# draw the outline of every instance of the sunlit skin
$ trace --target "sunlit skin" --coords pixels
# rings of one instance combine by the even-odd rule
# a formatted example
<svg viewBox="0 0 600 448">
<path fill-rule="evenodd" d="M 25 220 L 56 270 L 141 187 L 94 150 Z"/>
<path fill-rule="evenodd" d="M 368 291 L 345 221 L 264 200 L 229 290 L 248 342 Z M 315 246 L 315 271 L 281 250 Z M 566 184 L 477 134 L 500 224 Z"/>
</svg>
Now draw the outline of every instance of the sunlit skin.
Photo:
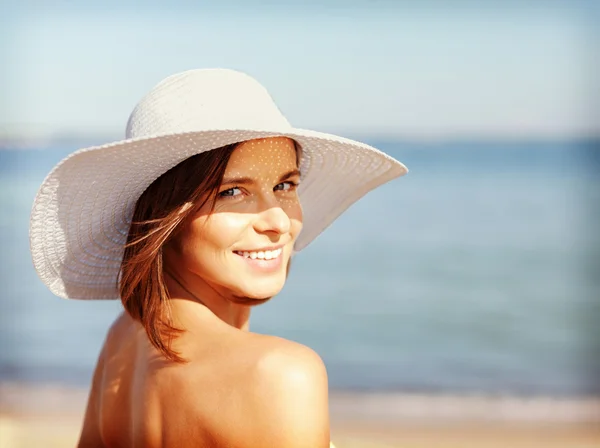
<svg viewBox="0 0 600 448">
<path fill-rule="evenodd" d="M 320 357 L 308 347 L 281 338 L 249 332 L 249 320 L 252 307 L 279 293 L 286 280 L 286 271 L 294 243 L 302 228 L 302 212 L 296 188 L 300 180 L 294 143 L 286 138 L 268 138 L 241 143 L 232 153 L 213 213 L 207 207 L 201 208 L 163 249 L 164 273 L 173 324 L 183 331 L 172 343 L 171 348 L 187 361 L 183 365 L 169 361 L 150 343 L 143 327 L 126 313 L 121 314 L 109 331 L 95 370 L 79 447 L 132 446 L 157 447 L 238 447 L 329 448 L 328 374 Z M 279 258 L 260 262 L 249 260 L 237 252 L 281 246 Z"/>
<path fill-rule="evenodd" d="M 293 246 L 302 228 L 302 211 L 297 192 L 300 181 L 296 150 L 292 141 L 286 138 L 273 138 L 244 142 L 236 148 L 230 158 L 212 215 L 208 204 L 198 211 L 191 221 L 164 250 L 166 281 L 169 289 L 189 300 L 200 301 L 222 320 L 237 328 L 247 329 L 250 310 L 248 306 L 239 304 L 240 299 L 255 299 L 257 304 L 279 293 L 286 281 L 286 268 L 292 253 Z M 265 248 L 281 248 L 282 252 L 277 261 L 276 269 L 268 272 L 254 266 L 237 253 L 245 251 L 258 251 Z M 173 300 L 174 313 L 187 305 Z"/>
</svg>

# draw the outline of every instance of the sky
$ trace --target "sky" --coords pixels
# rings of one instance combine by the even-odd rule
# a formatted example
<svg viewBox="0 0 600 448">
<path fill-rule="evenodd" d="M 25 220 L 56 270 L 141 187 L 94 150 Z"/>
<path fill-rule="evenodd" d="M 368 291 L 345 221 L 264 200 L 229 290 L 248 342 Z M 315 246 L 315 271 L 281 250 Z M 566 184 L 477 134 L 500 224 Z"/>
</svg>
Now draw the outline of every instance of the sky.
<svg viewBox="0 0 600 448">
<path fill-rule="evenodd" d="M 228 67 L 246 72 L 264 84 L 294 126 L 344 134 L 412 138 L 562 138 L 600 136 L 600 41 L 598 1 L 460 1 L 391 1 L 379 0 L 268 1 L 246 0 L 213 2 L 191 1 L 16 1 L 0 0 L 0 136 L 108 135 L 122 138 L 129 113 L 142 96 L 165 76 L 193 68 Z"/>
</svg>

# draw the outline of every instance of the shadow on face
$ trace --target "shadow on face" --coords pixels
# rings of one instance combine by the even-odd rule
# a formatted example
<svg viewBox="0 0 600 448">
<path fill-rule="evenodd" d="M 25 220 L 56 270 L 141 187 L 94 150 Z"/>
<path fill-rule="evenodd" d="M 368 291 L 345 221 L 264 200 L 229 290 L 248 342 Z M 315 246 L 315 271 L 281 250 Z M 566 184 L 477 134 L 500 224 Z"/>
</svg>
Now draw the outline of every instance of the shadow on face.
<svg viewBox="0 0 600 448">
<path fill-rule="evenodd" d="M 248 141 L 237 145 L 229 160 L 211 213 L 211 204 L 205 204 L 195 213 L 173 241 L 173 246 L 177 271 L 192 274 L 196 282 L 202 282 L 221 295 L 245 304 L 270 298 L 281 291 L 287 276 L 287 270 L 294 244 L 302 228 L 302 211 L 297 192 L 300 176 L 298 169 L 298 154 L 294 143 L 290 138 L 276 137 Z"/>
</svg>

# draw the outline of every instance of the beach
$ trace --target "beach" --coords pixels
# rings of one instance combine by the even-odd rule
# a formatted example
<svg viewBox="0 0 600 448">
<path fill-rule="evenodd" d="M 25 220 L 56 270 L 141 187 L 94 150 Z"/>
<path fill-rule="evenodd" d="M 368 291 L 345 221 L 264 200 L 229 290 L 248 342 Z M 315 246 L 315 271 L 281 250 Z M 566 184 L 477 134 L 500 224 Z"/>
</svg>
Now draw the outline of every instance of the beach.
<svg viewBox="0 0 600 448">
<path fill-rule="evenodd" d="M 331 437 L 337 448 L 382 448 L 386 447 L 433 448 L 509 447 L 514 448 L 590 448 L 600 446 L 600 398 L 579 399 L 525 398 L 426 395 L 391 393 L 365 393 L 333 391 L 330 398 L 331 422 Z M 59 447 L 76 446 L 87 399 L 87 389 L 49 385 L 29 385 L 3 382 L 0 386 L 0 448 Z"/>
<path fill-rule="evenodd" d="M 0 2 L 2 87 L 0 114 L 0 448 L 76 447 L 94 370 L 111 325 L 123 310 L 119 292 L 99 287 L 106 280 L 117 286 L 127 230 L 137 198 L 159 175 L 200 149 L 266 134 L 296 136 L 302 228 L 295 250 L 284 288 L 265 304 L 252 308 L 249 331 L 301 344 L 318 354 L 326 367 L 330 396 L 331 438 L 336 448 L 398 447 L 409 448 L 600 448 L 600 107 L 597 74 L 600 36 L 600 1 L 430 1 L 273 2 L 242 0 L 228 2 L 26 1 Z M 240 260 L 233 249 L 260 248 L 289 241 L 300 215 L 290 213 L 288 200 L 265 209 L 258 194 L 282 189 L 247 187 L 231 220 L 239 222 L 238 233 L 219 228 L 222 260 Z M 258 226 L 259 211 L 276 211 L 291 228 L 282 239 Z M 282 154 L 270 150 L 243 165 L 258 176 L 258 161 L 280 166 Z M 392 161 L 378 151 L 403 163 L 410 172 L 393 180 Z M 82 300 L 86 286 L 116 300 Z M 235 281 L 237 267 L 230 272 L 206 270 Z M 115 206 L 100 219 L 89 219 L 108 204 Z M 46 209 L 36 197 L 58 199 Z M 202 82 L 195 69 L 213 69 Z M 171 194 L 157 195 L 154 208 Z M 217 69 L 234 69 L 221 78 Z M 31 231 L 31 215 L 40 217 Z"/>
<path fill-rule="evenodd" d="M 415 448 L 507 448 L 598 448 L 600 440 L 600 432 L 597 427 L 568 425 L 564 427 L 508 426 L 497 425 L 481 426 L 474 424 L 443 426 L 430 425 L 374 424 L 356 426 L 349 422 L 344 424 L 338 423 L 332 427 L 332 438 L 337 448 L 387 448 L 392 447 Z M 0 447 L 5 448 L 16 448 L 43 447 L 52 448 L 76 446 L 80 428 L 80 416 L 47 415 L 35 417 L 0 417 Z"/>
<path fill-rule="evenodd" d="M 600 196 L 594 143 L 498 143 L 448 144 L 435 146 L 372 142 L 390 154 L 405 160 L 412 169 L 410 182 L 390 184 L 358 203 L 312 246 L 295 259 L 286 287 L 276 299 L 252 312 L 252 331 L 298 341 L 319 353 L 327 366 L 330 388 L 331 437 L 337 448 L 382 447 L 435 448 L 506 447 L 583 448 L 600 446 L 600 362 L 596 321 L 600 284 L 584 264 L 600 247 L 595 221 L 587 212 Z M 63 447 L 76 445 L 83 417 L 89 381 L 106 332 L 122 308 L 118 301 L 62 301 L 53 296 L 36 276 L 29 252 L 28 221 L 34 196 L 46 173 L 71 149 L 47 148 L 0 151 L 0 204 L 6 212 L 0 216 L 1 235 L 0 274 L 5 289 L 0 304 L 0 447 Z"/>
</svg>

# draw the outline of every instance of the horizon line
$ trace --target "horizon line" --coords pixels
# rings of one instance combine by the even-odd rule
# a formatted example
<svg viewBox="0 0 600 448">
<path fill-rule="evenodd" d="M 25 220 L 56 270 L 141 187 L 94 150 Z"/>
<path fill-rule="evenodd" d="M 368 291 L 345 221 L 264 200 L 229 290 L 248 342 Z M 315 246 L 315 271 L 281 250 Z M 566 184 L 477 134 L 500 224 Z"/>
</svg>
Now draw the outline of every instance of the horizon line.
<svg viewBox="0 0 600 448">
<path fill-rule="evenodd" d="M 578 135 L 504 134 L 478 134 L 429 135 L 402 134 L 354 133 L 343 133 L 338 132 L 332 133 L 353 140 L 362 141 L 368 144 L 382 144 L 395 143 L 414 144 L 501 143 L 514 144 L 523 143 L 532 144 L 555 143 L 582 143 L 597 144 L 600 149 L 600 134 Z M 21 149 L 43 149 L 48 147 L 64 145 L 85 148 L 126 141 L 124 137 L 116 137 L 103 134 L 93 134 L 79 134 L 30 137 L 20 136 L 4 136 L 0 134 L 0 150 Z"/>
</svg>

